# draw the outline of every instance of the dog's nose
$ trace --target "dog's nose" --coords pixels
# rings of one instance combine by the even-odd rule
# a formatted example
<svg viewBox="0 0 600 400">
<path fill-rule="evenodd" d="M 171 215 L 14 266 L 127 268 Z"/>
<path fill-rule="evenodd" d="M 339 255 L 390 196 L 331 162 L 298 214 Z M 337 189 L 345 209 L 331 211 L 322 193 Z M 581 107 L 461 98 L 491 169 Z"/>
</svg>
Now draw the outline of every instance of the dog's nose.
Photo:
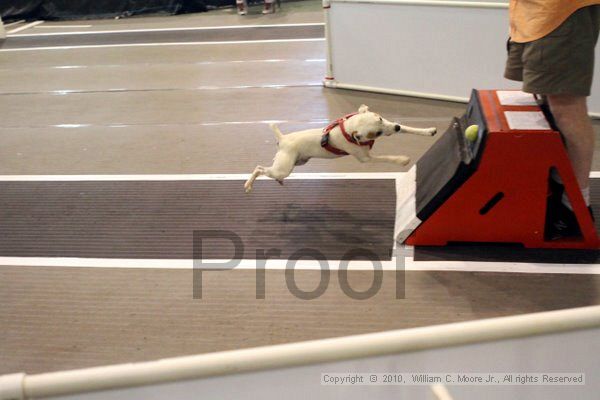
<svg viewBox="0 0 600 400">
<path fill-rule="evenodd" d="M 401 126 L 397 124 L 396 124 L 394 130 L 395 128 L 396 133 L 397 132 L 401 130 Z"/>
</svg>

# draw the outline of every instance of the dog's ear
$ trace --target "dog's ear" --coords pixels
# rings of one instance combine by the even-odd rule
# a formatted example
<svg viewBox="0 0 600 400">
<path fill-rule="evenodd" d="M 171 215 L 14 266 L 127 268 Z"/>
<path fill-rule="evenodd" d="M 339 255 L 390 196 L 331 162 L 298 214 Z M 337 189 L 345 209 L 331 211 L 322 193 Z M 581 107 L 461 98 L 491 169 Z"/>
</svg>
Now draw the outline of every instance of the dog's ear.
<svg viewBox="0 0 600 400">
<path fill-rule="evenodd" d="M 358 110 L 360 114 L 361 113 L 364 113 L 369 111 L 369 110 L 368 106 L 363 104 L 363 105 L 360 106 Z"/>
</svg>

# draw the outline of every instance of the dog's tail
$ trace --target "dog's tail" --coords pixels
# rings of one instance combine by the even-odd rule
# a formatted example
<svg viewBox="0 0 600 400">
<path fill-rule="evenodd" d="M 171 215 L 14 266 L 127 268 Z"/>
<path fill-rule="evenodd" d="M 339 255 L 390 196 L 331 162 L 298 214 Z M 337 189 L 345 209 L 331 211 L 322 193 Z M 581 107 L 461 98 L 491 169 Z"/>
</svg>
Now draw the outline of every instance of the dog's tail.
<svg viewBox="0 0 600 400">
<path fill-rule="evenodd" d="M 284 135 L 283 134 L 280 130 L 276 124 L 272 123 L 269 125 L 275 134 L 276 139 L 278 144 L 280 143 L 283 138 Z"/>
</svg>

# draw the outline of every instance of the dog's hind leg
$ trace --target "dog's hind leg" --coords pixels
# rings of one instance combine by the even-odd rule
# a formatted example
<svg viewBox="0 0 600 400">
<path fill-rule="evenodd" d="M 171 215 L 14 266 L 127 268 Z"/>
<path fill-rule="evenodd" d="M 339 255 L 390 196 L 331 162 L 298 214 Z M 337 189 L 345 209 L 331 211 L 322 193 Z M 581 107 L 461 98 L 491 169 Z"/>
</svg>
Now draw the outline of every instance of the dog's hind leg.
<svg viewBox="0 0 600 400">
<path fill-rule="evenodd" d="M 284 152 L 278 152 L 275 156 L 273 164 L 271 167 L 267 167 L 257 166 L 251 176 L 244 185 L 246 193 L 248 193 L 252 190 L 252 186 L 255 180 L 261 175 L 265 175 L 277 181 L 283 185 L 283 180 L 288 176 L 289 176 L 293 169 L 296 161 L 294 157 Z"/>
<path fill-rule="evenodd" d="M 280 151 L 275 156 L 273 164 L 271 167 L 265 169 L 264 174 L 265 175 L 277 181 L 281 184 L 283 184 L 283 180 L 291 174 L 295 165 L 296 161 L 296 157 L 291 155 L 286 152 Z"/>
<path fill-rule="evenodd" d="M 247 193 L 249 193 L 252 189 L 254 181 L 259 177 L 257 176 L 264 175 L 265 173 L 265 167 L 261 166 L 257 166 L 253 172 L 250 178 L 246 181 L 244 186 L 246 194 Z"/>
<path fill-rule="evenodd" d="M 407 133 L 420 135 L 431 136 L 435 134 L 437 130 L 436 128 L 415 128 L 403 125 L 400 125 L 401 129 L 400 128 L 400 133 Z"/>
</svg>

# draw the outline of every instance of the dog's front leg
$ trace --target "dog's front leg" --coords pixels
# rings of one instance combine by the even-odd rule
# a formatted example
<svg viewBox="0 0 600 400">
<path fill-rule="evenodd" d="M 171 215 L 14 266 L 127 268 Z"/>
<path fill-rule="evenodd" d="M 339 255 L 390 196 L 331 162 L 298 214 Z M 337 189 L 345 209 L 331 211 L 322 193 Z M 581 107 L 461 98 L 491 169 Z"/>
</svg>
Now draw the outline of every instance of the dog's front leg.
<svg viewBox="0 0 600 400">
<path fill-rule="evenodd" d="M 400 133 L 407 133 L 420 135 L 431 136 L 435 134 L 437 130 L 435 127 L 429 128 L 415 128 L 403 125 L 400 125 L 401 129 L 400 128 Z"/>
<path fill-rule="evenodd" d="M 386 155 L 380 156 L 373 156 L 369 154 L 364 155 L 356 155 L 355 157 L 362 163 L 371 162 L 375 162 L 392 163 L 404 166 L 410 162 L 410 158 L 406 156 L 390 156 Z"/>
</svg>

